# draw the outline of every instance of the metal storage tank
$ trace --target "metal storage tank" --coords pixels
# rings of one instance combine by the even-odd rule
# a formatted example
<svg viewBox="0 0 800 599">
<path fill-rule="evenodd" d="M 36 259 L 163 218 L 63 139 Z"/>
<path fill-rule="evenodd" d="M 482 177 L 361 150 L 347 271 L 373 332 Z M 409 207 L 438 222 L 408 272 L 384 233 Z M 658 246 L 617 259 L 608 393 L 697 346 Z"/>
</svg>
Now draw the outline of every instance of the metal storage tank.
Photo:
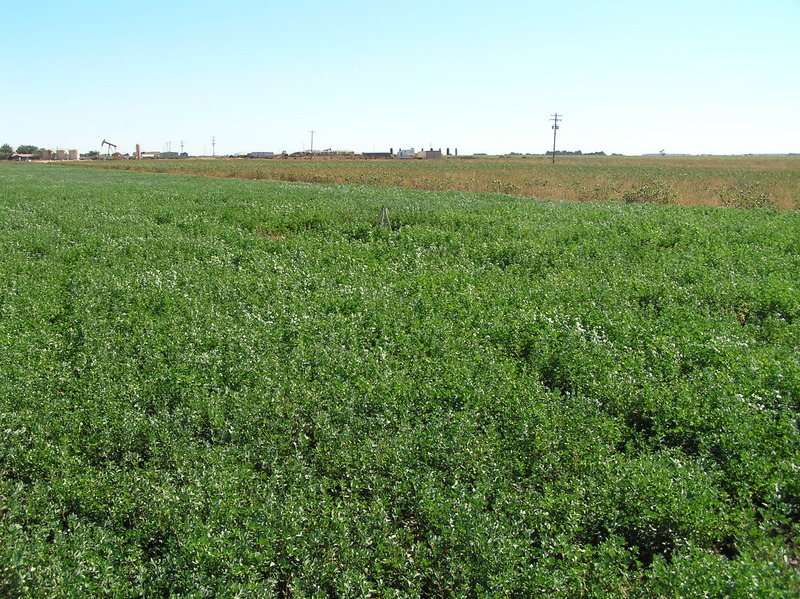
<svg viewBox="0 0 800 599">
<path fill-rule="evenodd" d="M 69 150 L 69 160 L 80 160 L 80 158 L 78 150 L 72 149 L 74 150 Z"/>
<path fill-rule="evenodd" d="M 59 160 L 66 160 L 67 158 L 67 154 L 65 150 L 56 150 L 56 159 Z"/>
</svg>

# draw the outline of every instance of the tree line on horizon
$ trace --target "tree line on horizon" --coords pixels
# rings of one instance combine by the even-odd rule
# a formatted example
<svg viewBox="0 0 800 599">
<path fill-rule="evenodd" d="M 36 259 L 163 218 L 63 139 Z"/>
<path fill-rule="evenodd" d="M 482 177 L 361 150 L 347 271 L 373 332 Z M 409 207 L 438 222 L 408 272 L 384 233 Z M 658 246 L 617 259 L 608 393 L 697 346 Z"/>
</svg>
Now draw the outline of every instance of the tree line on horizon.
<svg viewBox="0 0 800 599">
<path fill-rule="evenodd" d="M 0 160 L 11 160 L 15 154 L 21 154 L 26 155 L 30 154 L 32 159 L 37 160 L 42 159 L 44 156 L 45 148 L 40 148 L 34 145 L 21 145 L 16 148 L 16 151 L 10 144 L 6 143 L 0 146 Z M 87 153 L 86 156 L 96 156 L 100 154 L 95 150 L 94 150 Z"/>
<path fill-rule="evenodd" d="M 11 159 L 14 154 L 32 154 L 34 158 L 42 158 L 44 150 L 33 145 L 19 145 L 15 151 L 10 144 L 6 143 L 0 146 L 0 160 L 6 160 Z"/>
</svg>

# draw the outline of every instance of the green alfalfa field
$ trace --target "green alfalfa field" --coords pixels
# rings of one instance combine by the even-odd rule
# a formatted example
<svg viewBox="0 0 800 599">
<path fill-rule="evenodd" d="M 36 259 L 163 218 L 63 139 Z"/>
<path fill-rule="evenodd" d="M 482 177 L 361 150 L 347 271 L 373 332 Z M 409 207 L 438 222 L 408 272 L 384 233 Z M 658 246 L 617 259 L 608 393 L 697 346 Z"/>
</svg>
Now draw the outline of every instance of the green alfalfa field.
<svg viewBox="0 0 800 599">
<path fill-rule="evenodd" d="M 323 185 L 104 171 L 32 164 L 0 166 L 0 596 L 23 597 L 796 597 L 800 591 L 800 212 L 769 209 L 552 201 L 500 194 L 332 184 Z M 374 226 L 381 207 L 387 208 L 392 228 Z"/>
</svg>

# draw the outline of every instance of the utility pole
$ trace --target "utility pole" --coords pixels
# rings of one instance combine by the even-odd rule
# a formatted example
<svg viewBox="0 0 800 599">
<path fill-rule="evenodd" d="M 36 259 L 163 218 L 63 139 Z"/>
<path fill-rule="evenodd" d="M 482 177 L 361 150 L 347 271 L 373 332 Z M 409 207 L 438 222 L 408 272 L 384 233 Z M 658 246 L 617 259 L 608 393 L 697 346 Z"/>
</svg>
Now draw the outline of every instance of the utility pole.
<svg viewBox="0 0 800 599">
<path fill-rule="evenodd" d="M 563 114 L 560 118 L 557 112 L 556 114 L 552 115 L 551 121 L 554 121 L 554 125 L 552 127 L 554 133 L 553 150 L 552 163 L 555 163 L 556 151 L 556 135 L 559 128 L 558 123 L 561 120 L 563 120 Z"/>
<path fill-rule="evenodd" d="M 215 155 L 215 136 L 212 136 L 211 140 L 212 144 L 212 157 L 216 156 Z"/>
<path fill-rule="evenodd" d="M 313 143 L 314 135 L 315 131 L 313 130 L 310 131 L 311 135 L 311 143 L 310 156 L 312 160 L 313 158 Z"/>
</svg>

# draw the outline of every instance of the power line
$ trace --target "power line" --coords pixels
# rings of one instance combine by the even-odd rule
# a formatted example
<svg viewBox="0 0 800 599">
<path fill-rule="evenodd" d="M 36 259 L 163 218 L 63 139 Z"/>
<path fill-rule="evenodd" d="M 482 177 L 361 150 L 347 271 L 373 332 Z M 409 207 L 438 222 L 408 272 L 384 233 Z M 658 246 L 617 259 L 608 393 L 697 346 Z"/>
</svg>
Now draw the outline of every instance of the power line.
<svg viewBox="0 0 800 599">
<path fill-rule="evenodd" d="M 552 127 L 554 133 L 553 150 L 552 162 L 555 163 L 556 149 L 556 135 L 559 128 L 558 123 L 561 120 L 563 120 L 563 114 L 560 119 L 558 113 L 555 114 L 551 115 L 553 117 L 548 120 L 554 121 L 554 125 Z"/>
<path fill-rule="evenodd" d="M 212 144 L 212 157 L 216 156 L 215 155 L 215 142 L 216 140 L 215 136 L 212 136 L 211 140 Z"/>
</svg>

